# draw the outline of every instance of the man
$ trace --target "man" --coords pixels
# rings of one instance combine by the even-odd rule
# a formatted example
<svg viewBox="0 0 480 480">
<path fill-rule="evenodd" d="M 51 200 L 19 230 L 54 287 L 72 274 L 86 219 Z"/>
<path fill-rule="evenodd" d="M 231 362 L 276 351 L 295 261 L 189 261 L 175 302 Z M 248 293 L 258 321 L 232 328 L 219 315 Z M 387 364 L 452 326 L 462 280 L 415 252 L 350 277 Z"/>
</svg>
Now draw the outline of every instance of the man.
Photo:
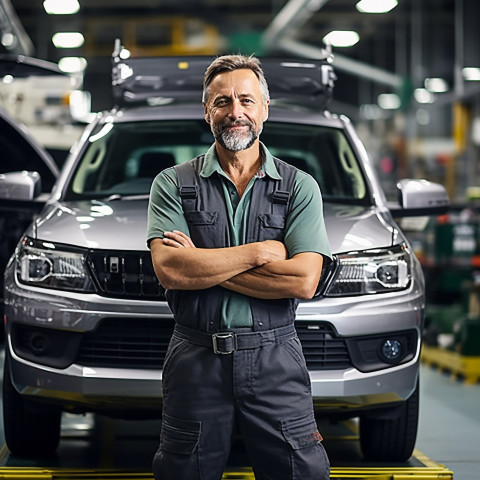
<svg viewBox="0 0 480 480">
<path fill-rule="evenodd" d="M 220 480 L 226 464 L 235 427 L 240 428 L 257 480 L 323 480 L 329 478 L 329 464 L 314 418 L 310 382 L 301 347 L 293 326 L 298 299 L 310 299 L 316 291 L 324 259 L 329 259 L 330 253 L 322 215 L 322 202 L 318 186 L 313 178 L 273 157 L 258 139 L 268 115 L 269 92 L 259 61 L 252 57 L 232 55 L 216 58 L 205 72 L 203 98 L 205 120 L 210 124 L 216 143 L 205 154 L 182 165 L 162 171 L 154 181 L 150 197 L 148 239 L 156 274 L 164 287 L 176 324 L 163 367 L 163 414 L 159 448 L 153 463 L 155 478 L 165 480 Z"/>
</svg>

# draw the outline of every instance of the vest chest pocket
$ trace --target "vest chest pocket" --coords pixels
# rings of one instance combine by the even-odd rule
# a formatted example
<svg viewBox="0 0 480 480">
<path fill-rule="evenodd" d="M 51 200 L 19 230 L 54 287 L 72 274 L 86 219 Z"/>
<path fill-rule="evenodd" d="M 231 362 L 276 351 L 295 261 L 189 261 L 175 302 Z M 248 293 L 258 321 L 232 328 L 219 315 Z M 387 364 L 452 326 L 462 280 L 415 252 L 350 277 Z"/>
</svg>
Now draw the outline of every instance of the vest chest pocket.
<svg viewBox="0 0 480 480">
<path fill-rule="evenodd" d="M 285 225 L 286 221 L 284 215 L 272 214 L 260 214 L 259 217 L 260 222 L 259 231 L 259 241 L 268 240 L 274 240 L 283 241 L 285 233 Z"/>
<path fill-rule="evenodd" d="M 206 226 L 215 225 L 218 217 L 218 212 L 196 211 L 185 211 L 185 217 L 189 225 L 198 226 Z"/>
<path fill-rule="evenodd" d="M 219 213 L 218 211 L 209 212 L 207 211 L 185 211 L 185 217 L 188 224 L 192 241 L 198 247 L 210 248 L 218 246 L 218 238 L 223 236 L 217 231 L 219 227 L 218 217 Z"/>
</svg>

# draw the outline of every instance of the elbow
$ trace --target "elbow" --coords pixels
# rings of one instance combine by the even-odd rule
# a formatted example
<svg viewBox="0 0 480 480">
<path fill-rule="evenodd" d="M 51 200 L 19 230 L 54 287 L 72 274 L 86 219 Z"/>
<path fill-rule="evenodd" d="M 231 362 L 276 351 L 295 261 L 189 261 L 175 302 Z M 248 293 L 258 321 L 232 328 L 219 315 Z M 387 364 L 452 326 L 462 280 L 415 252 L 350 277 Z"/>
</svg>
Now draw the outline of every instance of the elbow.
<svg viewBox="0 0 480 480">
<path fill-rule="evenodd" d="M 316 282 L 308 281 L 304 281 L 301 286 L 300 284 L 298 291 L 296 293 L 295 297 L 301 300 L 309 300 L 313 298 L 317 290 L 318 286 Z"/>
<path fill-rule="evenodd" d="M 157 278 L 162 287 L 166 290 L 177 289 L 178 287 L 178 282 L 175 276 L 169 273 L 167 269 L 163 268 L 158 268 L 156 265 L 154 269 Z"/>
<path fill-rule="evenodd" d="M 174 282 L 173 282 L 170 280 L 163 278 L 159 278 L 157 277 L 159 282 L 164 289 L 167 290 L 171 290 L 176 289 Z"/>
</svg>

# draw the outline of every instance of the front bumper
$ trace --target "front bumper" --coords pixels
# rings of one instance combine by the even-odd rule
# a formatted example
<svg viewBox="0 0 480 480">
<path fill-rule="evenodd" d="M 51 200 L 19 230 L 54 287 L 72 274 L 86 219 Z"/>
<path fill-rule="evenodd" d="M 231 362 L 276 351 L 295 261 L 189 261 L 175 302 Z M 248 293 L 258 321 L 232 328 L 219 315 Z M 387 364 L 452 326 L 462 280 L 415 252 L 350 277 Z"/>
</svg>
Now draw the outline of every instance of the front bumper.
<svg viewBox="0 0 480 480">
<path fill-rule="evenodd" d="M 161 409 L 161 363 L 158 369 L 126 368 L 108 368 L 74 363 L 62 368 L 44 365 L 20 356 L 14 349 L 11 334 L 13 325 L 33 326 L 78 333 L 94 332 L 102 321 L 124 317 L 132 320 L 149 318 L 153 319 L 172 318 L 166 302 L 125 300 L 111 299 L 91 294 L 83 294 L 28 288 L 17 284 L 12 280 L 7 283 L 6 297 L 7 337 L 12 377 L 15 387 L 20 393 L 33 399 L 57 403 L 69 411 L 157 410 Z M 323 298 L 301 303 L 297 313 L 297 325 L 315 328 L 319 322 L 330 324 L 338 337 L 353 339 L 375 334 L 388 334 L 395 332 L 414 331 L 416 340 L 412 354 L 404 363 L 371 371 L 362 371 L 353 367 L 310 371 L 314 404 L 323 411 L 342 414 L 397 404 L 407 399 L 415 389 L 418 373 L 421 331 L 423 319 L 423 294 L 414 284 L 409 291 L 365 297 Z"/>
</svg>

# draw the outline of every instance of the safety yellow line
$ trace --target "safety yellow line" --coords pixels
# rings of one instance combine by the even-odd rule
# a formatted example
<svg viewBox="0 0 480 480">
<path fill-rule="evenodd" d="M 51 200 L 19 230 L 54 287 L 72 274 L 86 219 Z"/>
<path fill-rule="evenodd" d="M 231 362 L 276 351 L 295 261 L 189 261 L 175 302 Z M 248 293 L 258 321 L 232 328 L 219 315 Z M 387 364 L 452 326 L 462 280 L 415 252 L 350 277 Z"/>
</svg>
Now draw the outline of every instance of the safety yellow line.
<svg viewBox="0 0 480 480">
<path fill-rule="evenodd" d="M 429 366 L 433 366 L 448 372 L 455 376 L 460 376 L 464 378 L 465 383 L 470 384 L 476 384 L 480 379 L 480 356 L 467 356 L 461 355 L 457 352 L 450 351 L 442 348 L 423 345 L 421 355 L 421 361 Z"/>
<path fill-rule="evenodd" d="M 421 458 L 428 461 L 429 465 L 424 467 L 350 467 L 346 468 L 332 467 L 330 477 L 348 480 L 453 480 L 453 472 L 446 468 L 426 458 Z M 78 480 L 90 479 L 121 480 L 132 480 L 153 479 L 152 473 L 147 472 L 133 472 L 117 470 L 50 468 L 0 467 L 0 479 L 6 479 Z M 223 475 L 222 480 L 255 480 L 251 468 L 239 468 L 238 470 L 227 472 Z M 421 452 L 416 452 L 423 456 Z"/>
</svg>

